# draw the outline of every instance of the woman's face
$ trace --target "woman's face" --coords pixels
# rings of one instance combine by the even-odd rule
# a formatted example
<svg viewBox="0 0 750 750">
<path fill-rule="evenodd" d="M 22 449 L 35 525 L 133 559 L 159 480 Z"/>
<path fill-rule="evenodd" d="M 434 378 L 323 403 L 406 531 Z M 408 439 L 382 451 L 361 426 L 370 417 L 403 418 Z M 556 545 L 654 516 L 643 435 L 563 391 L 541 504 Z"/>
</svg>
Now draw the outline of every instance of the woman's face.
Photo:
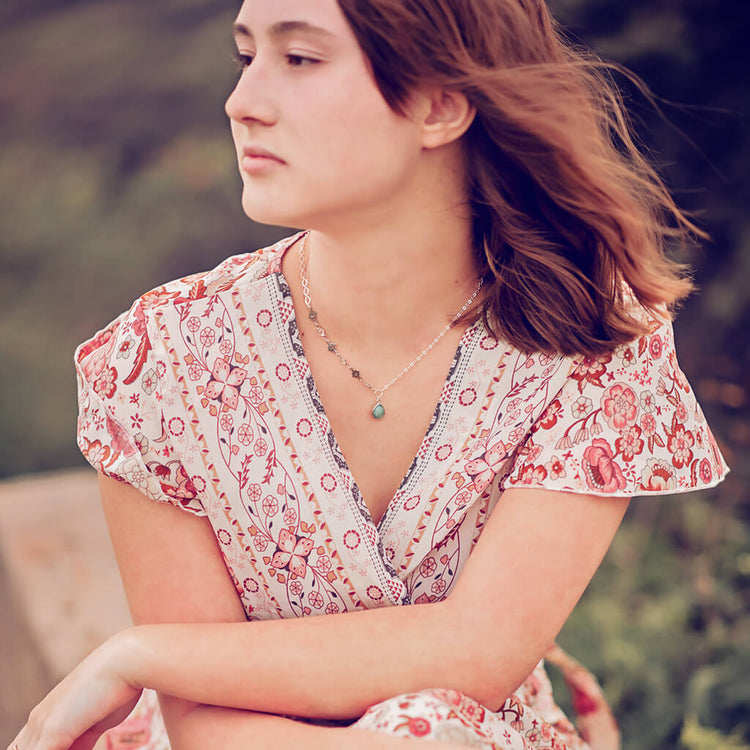
<svg viewBox="0 0 750 750">
<path fill-rule="evenodd" d="M 421 151 L 417 126 L 411 119 L 396 114 L 387 105 L 374 82 L 367 61 L 335 0 L 245 0 L 236 21 L 235 35 L 238 54 L 244 66 L 236 86 L 226 103 L 243 182 L 243 209 L 249 217 L 261 223 L 322 229 L 368 216 L 375 220 L 402 206 Z M 277 159 L 253 157 L 253 148 L 268 151 Z"/>
</svg>

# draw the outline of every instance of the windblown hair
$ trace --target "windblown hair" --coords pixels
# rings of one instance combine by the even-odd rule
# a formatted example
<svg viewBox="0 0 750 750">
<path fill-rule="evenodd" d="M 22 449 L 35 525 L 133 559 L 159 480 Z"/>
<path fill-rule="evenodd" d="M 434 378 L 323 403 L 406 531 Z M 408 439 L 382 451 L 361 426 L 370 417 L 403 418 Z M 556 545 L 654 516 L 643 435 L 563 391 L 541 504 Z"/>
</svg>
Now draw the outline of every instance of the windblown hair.
<svg viewBox="0 0 750 750">
<path fill-rule="evenodd" d="M 669 319 L 676 304 L 693 289 L 685 267 L 667 257 L 668 244 L 705 236 L 681 211 L 633 139 L 619 93 L 611 81 L 612 66 L 566 41 L 543 0 L 337 0 L 371 66 L 378 88 L 393 111 L 406 115 L 410 94 L 419 84 L 435 84 L 463 92 L 478 112 L 464 139 L 477 267 L 487 281 L 481 314 L 492 334 L 524 351 L 598 356 L 645 333 L 647 313 Z"/>
</svg>

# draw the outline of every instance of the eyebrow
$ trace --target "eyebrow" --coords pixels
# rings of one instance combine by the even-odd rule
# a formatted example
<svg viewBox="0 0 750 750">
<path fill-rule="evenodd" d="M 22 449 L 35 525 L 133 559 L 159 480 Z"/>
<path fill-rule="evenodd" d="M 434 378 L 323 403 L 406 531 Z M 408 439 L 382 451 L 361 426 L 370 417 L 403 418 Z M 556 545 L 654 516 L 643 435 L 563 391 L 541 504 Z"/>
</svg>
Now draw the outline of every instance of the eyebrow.
<svg viewBox="0 0 750 750">
<path fill-rule="evenodd" d="M 331 38 L 335 36 L 330 30 L 317 26 L 305 21 L 289 20 L 291 21 L 281 21 L 272 25 L 269 30 L 269 36 L 278 38 L 299 31 L 325 38 Z M 253 39 L 253 35 L 248 27 L 241 23 L 234 23 L 233 28 L 234 36 L 245 36 Z"/>
</svg>

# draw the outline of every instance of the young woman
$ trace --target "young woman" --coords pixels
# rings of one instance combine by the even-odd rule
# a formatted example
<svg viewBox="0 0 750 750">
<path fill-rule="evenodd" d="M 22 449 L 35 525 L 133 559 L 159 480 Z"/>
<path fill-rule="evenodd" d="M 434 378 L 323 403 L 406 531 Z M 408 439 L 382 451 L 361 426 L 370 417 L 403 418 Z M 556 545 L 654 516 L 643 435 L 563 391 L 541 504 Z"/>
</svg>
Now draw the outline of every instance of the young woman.
<svg viewBox="0 0 750 750">
<path fill-rule="evenodd" d="M 541 661 L 599 564 L 633 495 L 702 489 L 719 482 L 727 470 L 675 358 L 669 311 L 691 288 L 681 268 L 666 258 L 663 245 L 694 230 L 629 139 L 618 102 L 596 62 L 565 45 L 541 0 L 245 0 L 234 29 L 242 73 L 227 103 L 243 184 L 243 208 L 254 221 L 303 229 L 275 245 L 149 292 L 76 352 L 80 384 L 79 446 L 100 473 L 103 502 L 135 625 L 107 641 L 45 698 L 10 747 L 20 750 L 87 748 L 143 701 L 124 729 L 108 733 L 108 746 L 163 748 L 401 748 L 418 737 L 439 747 L 583 748 L 588 746 L 555 706 Z M 598 695 L 577 672 L 573 679 L 591 748 L 616 744 Z"/>
</svg>

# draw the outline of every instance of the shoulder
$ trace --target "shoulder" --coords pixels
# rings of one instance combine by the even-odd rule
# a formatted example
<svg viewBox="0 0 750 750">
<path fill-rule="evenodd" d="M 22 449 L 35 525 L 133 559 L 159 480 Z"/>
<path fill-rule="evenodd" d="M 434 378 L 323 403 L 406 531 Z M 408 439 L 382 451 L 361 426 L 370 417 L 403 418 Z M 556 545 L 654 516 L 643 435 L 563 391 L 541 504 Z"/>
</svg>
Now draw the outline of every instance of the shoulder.
<svg viewBox="0 0 750 750">
<path fill-rule="evenodd" d="M 168 304 L 186 303 L 229 292 L 261 281 L 269 275 L 280 271 L 281 260 L 285 251 L 294 241 L 298 235 L 285 238 L 270 246 L 259 249 L 253 252 L 228 257 L 213 269 L 188 276 L 164 284 L 142 295 L 137 301 L 145 311 Z"/>
<path fill-rule="evenodd" d="M 296 234 L 253 252 L 231 256 L 212 269 L 170 281 L 152 289 L 137 298 L 128 310 L 124 312 L 78 347 L 75 354 L 75 364 L 81 375 L 87 380 L 100 374 L 107 362 L 113 365 L 113 359 L 142 361 L 152 346 L 154 316 L 171 308 L 191 306 L 214 296 L 228 294 L 260 282 L 271 274 L 280 272 L 282 258 L 284 253 L 300 235 Z"/>
<path fill-rule="evenodd" d="M 666 312 L 663 316 L 632 307 L 631 314 L 642 319 L 644 332 L 632 341 L 598 357 L 567 357 L 563 367 L 567 374 L 532 427 L 528 439 L 519 453 L 514 475 L 507 480 L 508 485 L 534 485 L 563 490 L 605 495 L 657 494 L 714 486 L 726 473 L 727 469 L 693 391 L 679 365 L 675 348 L 672 322 Z"/>
<path fill-rule="evenodd" d="M 628 314 L 642 324 L 643 333 L 631 341 L 599 356 L 575 356 L 567 358 L 569 366 L 569 377 L 577 383 L 578 390 L 582 392 L 586 384 L 595 387 L 605 387 L 607 383 L 616 380 L 639 381 L 653 374 L 653 368 L 661 365 L 663 359 L 671 358 L 676 366 L 676 354 L 674 350 L 674 336 L 671 318 L 666 311 L 661 315 L 651 312 L 634 303 L 628 310 Z"/>
<path fill-rule="evenodd" d="M 253 253 L 230 257 L 211 270 L 166 283 L 139 297 L 130 308 L 77 348 L 75 358 L 78 386 L 79 413 L 77 434 L 78 444 L 86 460 L 100 472 L 131 485 L 154 500 L 169 502 L 198 515 L 205 515 L 196 487 L 192 483 L 186 461 L 193 448 L 188 430 L 173 430 L 168 427 L 172 420 L 182 423 L 184 418 L 181 408 L 181 387 L 174 375 L 168 342 L 177 324 L 208 310 L 222 296 L 256 283 L 279 270 L 284 250 L 291 245 L 294 238 L 287 239 Z"/>
<path fill-rule="evenodd" d="M 261 281 L 271 274 L 280 272 L 284 253 L 300 235 L 296 234 L 285 238 L 269 246 L 247 253 L 230 256 L 214 268 L 165 283 L 147 292 L 137 299 L 134 307 L 139 307 L 146 312 L 167 305 L 185 304 L 250 286 Z"/>
</svg>

